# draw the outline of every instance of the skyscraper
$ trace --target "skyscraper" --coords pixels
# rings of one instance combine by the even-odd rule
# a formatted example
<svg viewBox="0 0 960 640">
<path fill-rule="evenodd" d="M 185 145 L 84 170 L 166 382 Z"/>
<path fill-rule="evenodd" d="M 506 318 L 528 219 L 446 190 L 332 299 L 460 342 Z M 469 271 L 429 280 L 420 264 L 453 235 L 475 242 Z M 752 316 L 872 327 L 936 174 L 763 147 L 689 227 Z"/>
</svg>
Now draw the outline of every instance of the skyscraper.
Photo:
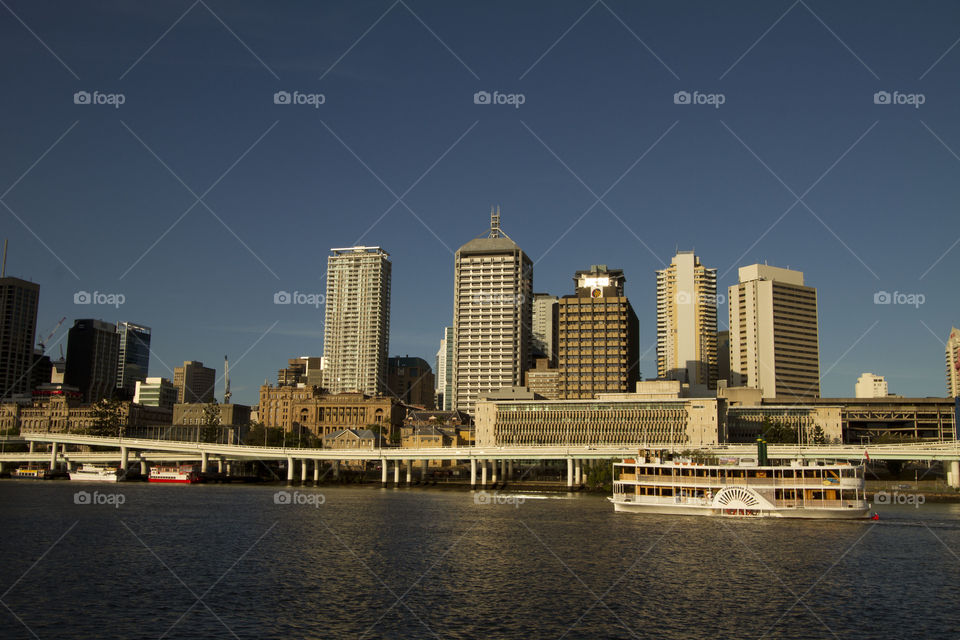
<svg viewBox="0 0 960 640">
<path fill-rule="evenodd" d="M 441 340 L 439 349 L 436 355 L 436 390 L 435 394 L 437 409 L 447 411 L 452 410 L 453 400 L 453 378 L 454 346 L 453 327 L 445 327 L 443 331 L 444 336 Z"/>
<path fill-rule="evenodd" d="M 716 289 L 716 269 L 705 268 L 693 251 L 683 251 L 676 254 L 667 268 L 657 271 L 657 361 L 659 378 L 677 380 L 695 386 L 715 389 L 718 376 L 717 350 Z"/>
<path fill-rule="evenodd" d="M 638 355 L 639 329 L 638 319 L 624 292 L 625 277 L 622 270 L 607 269 L 606 265 L 593 265 L 589 270 L 577 271 L 574 277 L 575 295 L 564 296 L 558 300 L 557 345 L 557 366 L 559 370 L 559 398 L 584 399 L 594 398 L 597 393 L 632 392 L 639 377 L 639 359 Z"/>
<path fill-rule="evenodd" d="M 553 364 L 556 360 L 556 318 L 558 297 L 544 293 L 535 293 L 533 299 L 532 320 L 534 357 L 545 357 Z"/>
<path fill-rule="evenodd" d="M 183 366 L 174 368 L 174 376 L 173 383 L 177 390 L 177 403 L 208 403 L 214 401 L 214 388 L 216 381 L 216 369 L 205 367 L 201 361 L 184 361 Z"/>
<path fill-rule="evenodd" d="M 22 279 L 11 277 L 0 277 L 0 399 L 8 398 L 16 394 L 25 394 L 31 391 L 32 376 L 30 370 L 34 362 L 34 350 L 39 294 L 39 285 Z"/>
<path fill-rule="evenodd" d="M 324 383 L 330 392 L 358 391 L 368 395 L 377 395 L 386 392 L 389 336 L 391 278 L 391 264 L 388 253 L 378 247 L 357 246 L 331 249 L 333 255 L 328 257 L 328 265 L 324 335 L 324 356 L 325 360 Z"/>
<path fill-rule="evenodd" d="M 64 378 L 65 384 L 78 387 L 85 402 L 92 403 L 112 397 L 116 387 L 120 337 L 114 324 L 94 319 L 77 319 L 69 331 L 65 373 Z"/>
<path fill-rule="evenodd" d="M 387 377 L 389 393 L 405 404 L 413 405 L 429 409 L 435 409 L 435 384 L 433 372 L 428 362 L 421 358 L 405 356 L 395 356 L 388 359 L 388 373 Z"/>
<path fill-rule="evenodd" d="M 947 392 L 950 397 L 956 397 L 960 396 L 960 332 L 957 328 L 953 327 L 948 338 L 945 351 L 946 363 Z"/>
<path fill-rule="evenodd" d="M 145 382 L 148 374 L 150 351 L 151 329 L 147 327 L 127 322 L 118 322 L 116 329 L 119 336 L 119 351 L 116 384 L 118 388 L 124 389 L 131 397 L 136 393 L 136 382 Z"/>
<path fill-rule="evenodd" d="M 758 264 L 739 268 L 739 284 L 729 287 L 729 322 L 731 386 L 746 386 L 761 389 L 763 397 L 793 400 L 816 398 L 820 396 L 817 290 L 804 285 L 803 272 Z"/>
<path fill-rule="evenodd" d="M 455 363 L 453 408 L 471 413 L 477 400 L 487 393 L 501 388 L 522 385 L 523 373 L 529 366 L 531 359 L 531 340 L 533 267 L 531 259 L 500 229 L 500 212 L 492 212 L 489 236 L 477 238 L 460 247 L 455 256 L 454 311 Z"/>
</svg>

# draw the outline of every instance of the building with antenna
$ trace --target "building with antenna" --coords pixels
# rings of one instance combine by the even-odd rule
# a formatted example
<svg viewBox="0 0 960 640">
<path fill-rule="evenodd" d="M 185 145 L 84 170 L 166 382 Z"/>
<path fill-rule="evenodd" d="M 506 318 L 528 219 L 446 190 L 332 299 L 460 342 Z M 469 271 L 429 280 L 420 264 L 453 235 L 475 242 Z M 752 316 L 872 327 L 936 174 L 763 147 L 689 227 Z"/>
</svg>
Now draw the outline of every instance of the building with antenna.
<svg viewBox="0 0 960 640">
<path fill-rule="evenodd" d="M 503 388 L 523 385 L 523 373 L 530 367 L 532 356 L 532 324 L 533 262 L 523 251 L 500 227 L 500 209 L 491 209 L 489 233 L 471 241 L 459 248 L 455 255 L 453 409 L 472 413 L 475 403 L 488 393 Z"/>
</svg>

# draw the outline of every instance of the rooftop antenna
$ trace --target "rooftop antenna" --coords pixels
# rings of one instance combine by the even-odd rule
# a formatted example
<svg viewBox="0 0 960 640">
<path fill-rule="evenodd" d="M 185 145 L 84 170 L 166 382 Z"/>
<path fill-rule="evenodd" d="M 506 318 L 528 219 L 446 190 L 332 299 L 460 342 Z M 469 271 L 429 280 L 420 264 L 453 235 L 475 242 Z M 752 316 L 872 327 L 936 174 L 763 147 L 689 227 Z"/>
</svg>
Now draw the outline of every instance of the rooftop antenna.
<svg viewBox="0 0 960 640">
<path fill-rule="evenodd" d="M 2 262 L 2 266 L 0 266 L 0 278 L 5 277 L 5 268 L 7 255 L 7 251 L 8 239 L 4 238 L 4 244 Z"/>
<path fill-rule="evenodd" d="M 490 238 L 497 238 L 501 237 L 500 222 L 500 206 L 495 207 L 497 208 L 491 207 Z"/>
<path fill-rule="evenodd" d="M 224 397 L 224 404 L 230 404 L 230 400 L 232 395 L 230 389 L 229 368 L 229 364 L 228 357 L 226 354 L 224 357 L 225 362 L 224 369 L 225 390 Z"/>
</svg>

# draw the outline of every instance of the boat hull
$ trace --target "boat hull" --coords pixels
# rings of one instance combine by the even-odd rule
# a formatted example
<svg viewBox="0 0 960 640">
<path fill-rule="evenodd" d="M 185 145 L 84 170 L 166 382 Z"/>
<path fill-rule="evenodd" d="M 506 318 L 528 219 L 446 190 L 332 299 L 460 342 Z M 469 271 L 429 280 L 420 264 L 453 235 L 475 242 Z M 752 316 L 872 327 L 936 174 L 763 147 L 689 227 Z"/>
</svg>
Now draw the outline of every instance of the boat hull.
<svg viewBox="0 0 960 640">
<path fill-rule="evenodd" d="M 147 480 L 151 483 L 178 484 L 194 484 L 200 482 L 200 478 L 187 479 L 165 478 L 150 478 Z"/>
<path fill-rule="evenodd" d="M 711 505 L 686 505 L 648 504 L 615 500 L 611 498 L 616 512 L 680 515 L 730 517 L 749 518 L 761 518 L 765 517 L 803 519 L 865 519 L 870 517 L 870 506 L 860 509 L 804 508 L 774 509 L 759 509 L 746 513 L 741 509 L 727 509 L 717 508 Z"/>
<path fill-rule="evenodd" d="M 93 482 L 106 483 L 115 483 L 119 482 L 120 478 L 118 474 L 105 474 L 83 473 L 71 472 L 69 475 L 71 481 Z"/>
</svg>

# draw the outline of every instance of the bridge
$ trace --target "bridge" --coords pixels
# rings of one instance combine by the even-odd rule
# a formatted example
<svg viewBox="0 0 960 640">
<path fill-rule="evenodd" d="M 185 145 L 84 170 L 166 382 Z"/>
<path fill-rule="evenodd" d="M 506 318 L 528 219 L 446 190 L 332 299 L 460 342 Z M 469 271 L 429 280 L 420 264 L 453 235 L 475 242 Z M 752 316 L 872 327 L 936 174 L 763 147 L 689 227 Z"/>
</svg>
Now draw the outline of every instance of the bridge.
<svg viewBox="0 0 960 640">
<path fill-rule="evenodd" d="M 314 481 L 319 480 L 320 466 L 328 462 L 336 475 L 340 461 L 379 462 L 381 467 L 381 481 L 387 484 L 391 467 L 396 485 L 400 483 L 401 468 L 405 467 L 406 482 L 411 482 L 413 462 L 418 461 L 423 465 L 434 459 L 470 462 L 472 486 L 476 486 L 479 478 L 481 486 L 513 478 L 513 462 L 548 461 L 567 461 L 567 486 L 579 486 L 583 480 L 582 461 L 587 460 L 614 460 L 635 455 L 641 448 L 678 452 L 690 449 L 689 444 L 639 444 L 629 445 L 480 447 L 336 449 L 289 448 L 148 439 L 122 438 L 44 432 L 22 434 L 22 438 L 34 448 L 36 443 L 50 444 L 49 453 L 0 453 L 0 462 L 48 460 L 51 470 L 63 463 L 70 467 L 74 462 L 116 461 L 125 469 L 131 462 L 131 454 L 143 469 L 148 462 L 183 461 L 200 461 L 202 472 L 207 472 L 211 460 L 217 462 L 221 470 L 232 461 L 286 461 L 287 481 L 295 480 L 295 466 L 300 465 L 301 481 L 307 481 L 308 469 L 312 464 Z M 960 441 L 861 446 L 853 445 L 768 445 L 768 457 L 773 459 L 836 460 L 858 462 L 866 458 L 881 461 L 942 461 L 947 471 L 948 484 L 960 489 Z M 724 444 L 698 447 L 699 452 L 720 456 L 756 456 L 756 447 L 751 444 Z M 65 445 L 107 447 L 117 451 L 99 453 L 67 452 Z"/>
</svg>

